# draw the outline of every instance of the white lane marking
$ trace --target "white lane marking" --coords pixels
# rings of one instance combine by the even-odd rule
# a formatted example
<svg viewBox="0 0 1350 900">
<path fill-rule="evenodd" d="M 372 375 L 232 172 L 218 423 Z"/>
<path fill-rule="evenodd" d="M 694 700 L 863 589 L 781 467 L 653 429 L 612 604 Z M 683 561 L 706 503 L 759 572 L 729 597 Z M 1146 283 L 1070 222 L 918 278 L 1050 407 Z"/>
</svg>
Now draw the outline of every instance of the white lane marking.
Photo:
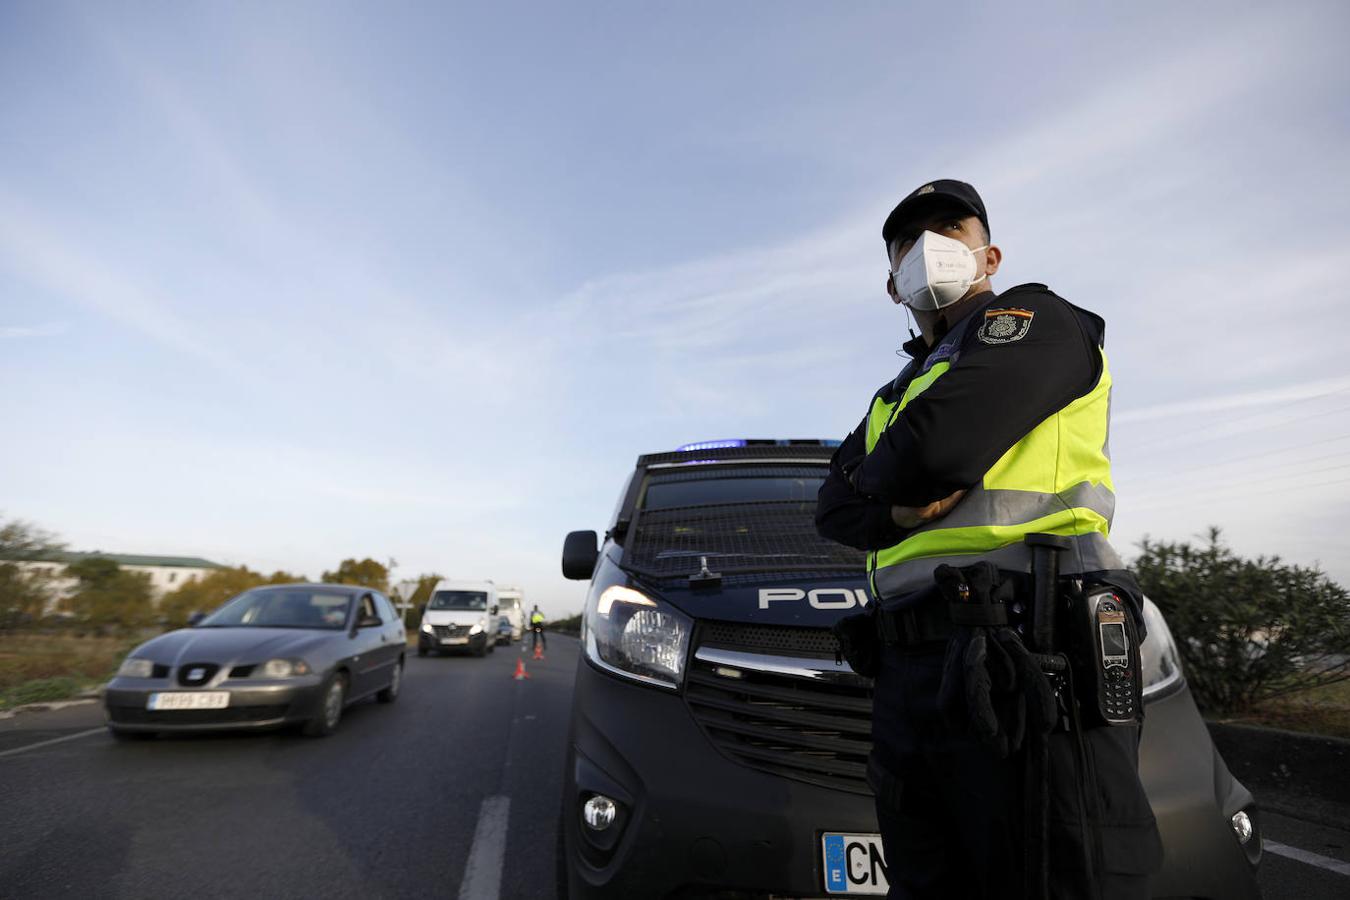
<svg viewBox="0 0 1350 900">
<path fill-rule="evenodd" d="M 1336 873 L 1345 876 L 1350 876 L 1350 863 L 1344 862 L 1315 853 L 1268 840 L 1263 840 L 1263 846 L 1264 850 Z"/>
<path fill-rule="evenodd" d="M 0 757 L 5 757 L 48 746 L 89 736 L 98 733 L 106 733 L 106 728 L 100 727 L 85 731 L 39 742 L 16 748 L 0 751 Z"/>
<path fill-rule="evenodd" d="M 498 795 L 485 798 L 482 804 L 459 894 L 459 900 L 498 900 L 505 847 L 508 828 L 510 799 L 505 796 Z"/>
</svg>

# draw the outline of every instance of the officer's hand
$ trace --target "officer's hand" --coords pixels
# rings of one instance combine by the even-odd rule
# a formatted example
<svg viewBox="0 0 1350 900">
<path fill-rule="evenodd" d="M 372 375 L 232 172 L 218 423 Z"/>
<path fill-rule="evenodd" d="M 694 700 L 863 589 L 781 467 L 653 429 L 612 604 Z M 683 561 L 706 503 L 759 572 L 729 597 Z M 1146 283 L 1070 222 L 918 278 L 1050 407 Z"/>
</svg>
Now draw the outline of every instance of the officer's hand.
<svg viewBox="0 0 1350 900">
<path fill-rule="evenodd" d="M 966 490 L 962 489 L 941 500 L 935 501 L 922 507 L 898 506 L 892 506 L 891 513 L 894 523 L 899 527 L 909 529 L 916 528 L 947 514 L 965 495 Z"/>
</svg>

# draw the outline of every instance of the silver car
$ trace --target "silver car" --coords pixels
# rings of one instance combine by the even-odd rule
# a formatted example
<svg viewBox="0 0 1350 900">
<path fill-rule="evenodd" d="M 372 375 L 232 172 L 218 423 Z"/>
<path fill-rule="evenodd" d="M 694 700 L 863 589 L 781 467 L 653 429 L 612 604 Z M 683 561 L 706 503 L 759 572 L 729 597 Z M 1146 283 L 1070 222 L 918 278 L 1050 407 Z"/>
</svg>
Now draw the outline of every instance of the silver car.
<svg viewBox="0 0 1350 900">
<path fill-rule="evenodd" d="M 158 636 L 132 650 L 106 689 L 104 700 L 109 730 L 117 738 L 146 737 L 159 732 L 257 729 L 296 724 L 313 737 L 333 733 L 346 705 L 373 694 L 383 703 L 394 702 L 401 687 L 407 638 L 401 619 L 386 596 L 369 588 L 326 584 L 295 584 L 259 587 L 245 591 L 190 627 Z"/>
</svg>

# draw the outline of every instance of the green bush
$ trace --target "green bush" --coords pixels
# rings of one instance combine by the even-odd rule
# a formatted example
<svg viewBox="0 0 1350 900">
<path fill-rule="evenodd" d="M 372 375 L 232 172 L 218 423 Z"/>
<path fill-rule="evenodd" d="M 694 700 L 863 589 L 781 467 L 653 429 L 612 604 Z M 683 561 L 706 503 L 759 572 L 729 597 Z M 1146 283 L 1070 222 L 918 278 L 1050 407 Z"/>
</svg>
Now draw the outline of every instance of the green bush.
<svg viewBox="0 0 1350 900">
<path fill-rule="evenodd" d="M 1264 701 L 1350 678 L 1350 594 L 1317 568 L 1286 564 L 1277 557 L 1239 558 L 1222 542 L 1220 529 L 1212 527 L 1203 544 L 1155 542 L 1145 538 L 1133 567 L 1146 594 L 1160 607 L 1176 637 L 1190 686 L 1200 707 L 1215 713 L 1241 713 Z"/>
<path fill-rule="evenodd" d="M 579 637 L 582 615 L 579 613 L 566 618 L 555 620 L 547 625 L 549 630 L 561 633 Z"/>
<path fill-rule="evenodd" d="M 66 608 L 81 622 L 96 626 L 130 628 L 148 624 L 153 621 L 154 613 L 151 597 L 151 580 L 148 574 L 123 570 L 114 560 L 98 557 L 89 557 L 69 565 L 66 570 L 67 574 L 78 579 L 76 593 L 65 601 Z"/>
</svg>

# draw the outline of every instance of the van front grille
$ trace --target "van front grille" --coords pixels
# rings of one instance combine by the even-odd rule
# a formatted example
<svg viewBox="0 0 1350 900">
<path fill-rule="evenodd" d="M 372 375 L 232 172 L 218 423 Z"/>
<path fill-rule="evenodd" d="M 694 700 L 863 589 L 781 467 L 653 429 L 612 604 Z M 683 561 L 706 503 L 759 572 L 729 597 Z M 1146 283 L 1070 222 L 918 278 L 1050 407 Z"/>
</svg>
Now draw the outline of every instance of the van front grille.
<svg viewBox="0 0 1350 900">
<path fill-rule="evenodd" d="M 769 654 L 784 654 L 790 656 L 818 657 L 833 662 L 840 650 L 838 641 L 830 629 L 793 626 L 766 625 L 708 621 L 700 624 L 700 646 Z"/>
<path fill-rule="evenodd" d="M 701 645 L 690 666 L 684 696 L 692 714 L 713 745 L 732 760 L 748 767 L 819 786 L 860 794 L 872 793 L 865 781 L 866 761 L 871 748 L 872 684 L 833 660 L 722 650 Z"/>
</svg>

